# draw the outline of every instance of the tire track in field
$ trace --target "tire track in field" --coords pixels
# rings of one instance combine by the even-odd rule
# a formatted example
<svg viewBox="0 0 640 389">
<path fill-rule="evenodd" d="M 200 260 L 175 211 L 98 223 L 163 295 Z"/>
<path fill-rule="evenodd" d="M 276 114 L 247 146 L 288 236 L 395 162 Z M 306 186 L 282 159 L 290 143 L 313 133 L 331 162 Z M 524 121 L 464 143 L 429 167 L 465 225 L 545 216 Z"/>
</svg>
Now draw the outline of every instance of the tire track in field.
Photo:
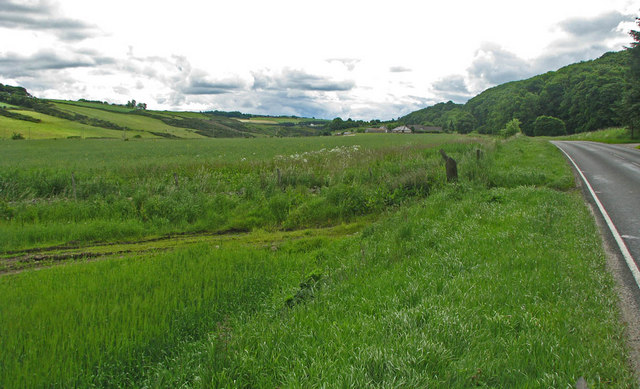
<svg viewBox="0 0 640 389">
<path fill-rule="evenodd" d="M 83 245 L 61 245 L 21 250 L 8 251 L 0 254 L 0 276 L 67 263 L 78 260 L 94 260 L 112 257 L 165 251 L 201 243 L 218 244 L 235 241 L 255 247 L 276 249 L 281 242 L 311 237 L 328 236 L 343 236 L 360 230 L 363 226 L 362 222 L 355 222 L 350 224 L 320 228 L 286 231 L 264 232 L 265 231 L 252 232 L 238 229 L 234 229 L 212 232 L 187 232 L 142 239 L 134 241 L 106 242 L 91 243 Z"/>
</svg>

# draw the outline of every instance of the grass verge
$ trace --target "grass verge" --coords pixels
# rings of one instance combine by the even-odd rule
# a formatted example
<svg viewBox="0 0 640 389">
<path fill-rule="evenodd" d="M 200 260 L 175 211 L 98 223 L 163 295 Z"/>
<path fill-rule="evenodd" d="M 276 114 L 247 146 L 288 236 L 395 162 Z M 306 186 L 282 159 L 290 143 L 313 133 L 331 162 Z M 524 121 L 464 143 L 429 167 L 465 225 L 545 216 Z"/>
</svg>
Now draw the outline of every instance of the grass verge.
<svg viewBox="0 0 640 389">
<path fill-rule="evenodd" d="M 625 128 L 610 128 L 602 130 L 575 134 L 569 136 L 557 138 L 564 140 L 580 140 L 614 144 L 627 143 L 640 143 L 640 136 L 637 132 L 633 138 L 632 138 L 629 130 Z"/>
</svg>

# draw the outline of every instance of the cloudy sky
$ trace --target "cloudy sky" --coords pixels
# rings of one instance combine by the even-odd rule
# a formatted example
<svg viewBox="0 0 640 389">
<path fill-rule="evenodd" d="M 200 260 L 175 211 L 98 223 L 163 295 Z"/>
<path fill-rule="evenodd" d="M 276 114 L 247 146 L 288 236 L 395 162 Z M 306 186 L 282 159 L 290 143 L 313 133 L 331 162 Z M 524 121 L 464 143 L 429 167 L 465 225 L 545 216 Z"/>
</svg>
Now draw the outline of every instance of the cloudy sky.
<svg viewBox="0 0 640 389">
<path fill-rule="evenodd" d="M 335 0 L 311 1 L 289 0 L 180 1 L 120 0 L 0 0 L 0 83 L 25 86 L 36 97 L 73 99 L 86 98 L 122 104 L 131 99 L 147 103 L 150 109 L 209 110 L 237 110 L 255 114 L 292 115 L 321 118 L 390 119 L 441 101 L 463 102 L 488 87 L 528 77 L 583 60 L 594 59 L 608 51 L 618 51 L 631 42 L 628 33 L 640 11 L 639 0 L 543 0 L 531 1 L 495 0 L 460 0 L 442 1 L 418 0 Z"/>
</svg>

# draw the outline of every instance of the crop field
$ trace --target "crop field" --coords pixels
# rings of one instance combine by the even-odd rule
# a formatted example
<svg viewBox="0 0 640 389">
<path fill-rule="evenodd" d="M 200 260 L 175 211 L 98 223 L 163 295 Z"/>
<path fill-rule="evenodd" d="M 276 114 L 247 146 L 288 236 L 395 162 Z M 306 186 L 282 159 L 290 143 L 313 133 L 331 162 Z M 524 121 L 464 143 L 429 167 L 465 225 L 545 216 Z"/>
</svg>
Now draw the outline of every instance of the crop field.
<svg viewBox="0 0 640 389">
<path fill-rule="evenodd" d="M 518 137 L 505 140 L 443 134 L 425 135 L 364 134 L 352 137 L 337 137 L 119 141 L 110 140 L 0 141 L 0 387 L 486 387 L 570 387 L 583 376 L 591 387 L 630 387 L 635 382 L 628 363 L 612 279 L 606 271 L 599 233 L 562 155 L 547 142 Z M 458 161 L 459 181 L 447 182 L 439 148 Z"/>
<path fill-rule="evenodd" d="M 108 121 L 133 130 L 153 132 L 160 132 L 171 133 L 182 138 L 201 138 L 203 137 L 188 129 L 172 126 L 164 123 L 160 120 L 144 116 L 113 112 L 105 110 L 78 106 L 74 104 L 70 104 L 56 103 L 56 106 L 62 110 Z"/>
<path fill-rule="evenodd" d="M 14 112 L 40 119 L 40 123 L 29 122 L 0 116 L 0 139 L 10 139 L 14 133 L 21 133 L 25 139 L 45 139 L 75 137 L 96 138 L 122 138 L 122 131 L 96 127 L 47 115 L 31 111 L 19 110 L 14 110 Z M 139 135 L 144 136 L 149 134 L 133 131 L 129 135 L 132 136 Z"/>
<path fill-rule="evenodd" d="M 85 101 L 79 101 L 57 100 L 54 99 L 50 102 L 68 105 L 74 105 L 80 107 L 92 108 L 114 112 L 119 113 L 129 113 L 131 110 L 131 108 L 121 105 L 113 104 L 115 105 L 107 104 L 103 104 L 95 102 Z"/>
</svg>

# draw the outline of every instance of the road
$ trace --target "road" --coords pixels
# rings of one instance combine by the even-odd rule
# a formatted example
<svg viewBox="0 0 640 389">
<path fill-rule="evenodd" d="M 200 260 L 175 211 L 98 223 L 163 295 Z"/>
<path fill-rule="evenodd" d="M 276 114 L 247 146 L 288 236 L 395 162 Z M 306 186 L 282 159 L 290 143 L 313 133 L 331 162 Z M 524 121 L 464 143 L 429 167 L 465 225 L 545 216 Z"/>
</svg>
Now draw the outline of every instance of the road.
<svg viewBox="0 0 640 389">
<path fill-rule="evenodd" d="M 640 236 L 640 150 L 630 148 L 622 146 L 580 141 L 553 141 L 552 143 L 568 155 L 582 176 L 588 183 L 587 188 L 591 187 L 597 206 L 600 202 L 605 223 L 608 217 L 615 228 L 610 227 L 614 238 L 630 268 L 640 288 Z M 625 254 L 625 248 L 629 251 Z"/>
</svg>

